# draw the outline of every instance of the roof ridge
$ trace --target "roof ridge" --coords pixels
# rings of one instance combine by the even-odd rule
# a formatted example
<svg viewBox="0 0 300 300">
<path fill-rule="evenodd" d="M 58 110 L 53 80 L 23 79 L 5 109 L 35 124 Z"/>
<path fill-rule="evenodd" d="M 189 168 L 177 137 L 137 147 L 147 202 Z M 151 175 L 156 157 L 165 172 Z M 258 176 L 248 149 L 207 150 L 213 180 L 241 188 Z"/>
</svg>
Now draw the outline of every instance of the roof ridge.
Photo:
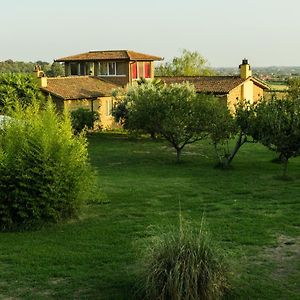
<svg viewBox="0 0 300 300">
<path fill-rule="evenodd" d="M 79 61 L 86 61 L 109 60 L 129 60 L 146 61 L 151 61 L 160 60 L 164 59 L 160 57 L 131 50 L 91 50 L 91 51 L 55 59 L 56 62 Z"/>
<path fill-rule="evenodd" d="M 91 53 L 106 52 L 118 52 L 116 51 L 125 52 L 130 51 L 132 50 L 121 49 L 118 49 L 114 50 L 92 50 L 86 53 Z"/>
</svg>

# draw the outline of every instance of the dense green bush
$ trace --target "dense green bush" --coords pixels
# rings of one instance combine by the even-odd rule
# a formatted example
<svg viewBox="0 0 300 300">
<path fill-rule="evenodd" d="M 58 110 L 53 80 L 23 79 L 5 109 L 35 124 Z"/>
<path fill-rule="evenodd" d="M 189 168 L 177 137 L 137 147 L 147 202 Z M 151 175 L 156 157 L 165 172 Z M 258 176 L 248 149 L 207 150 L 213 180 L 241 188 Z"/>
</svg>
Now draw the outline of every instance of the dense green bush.
<svg viewBox="0 0 300 300">
<path fill-rule="evenodd" d="M 71 112 L 72 126 L 76 133 L 83 131 L 82 130 L 86 128 L 88 129 L 92 129 L 94 125 L 94 122 L 99 119 L 99 117 L 98 113 L 92 111 L 87 109 L 80 108 Z"/>
<path fill-rule="evenodd" d="M 16 105 L 20 105 L 24 107 L 31 104 L 33 101 L 44 102 L 44 97 L 41 92 L 39 88 L 36 80 L 29 74 L 0 74 L 0 112 L 6 113 L 10 110 L 15 108 Z"/>
<path fill-rule="evenodd" d="M 40 110 L 40 105 L 35 103 L 25 109 L 18 107 L 12 113 L 12 120 L 4 125 L 0 132 L 0 228 L 7 229 L 18 227 L 28 227 L 49 221 L 56 222 L 76 215 L 80 206 L 83 194 L 92 178 L 87 156 L 86 138 L 81 135 L 75 137 L 72 133 L 70 117 L 66 112 L 63 117 L 58 117 L 52 103 L 48 102 L 44 110 Z"/>
<path fill-rule="evenodd" d="M 212 243 L 206 232 L 202 229 L 198 232 L 187 227 L 177 230 L 172 230 L 166 233 L 161 234 L 153 239 L 144 254 L 145 255 L 141 277 L 140 291 L 143 298 L 148 299 L 171 299 L 175 300 L 210 299 L 220 299 L 228 288 L 228 278 L 224 262 L 223 257 Z"/>
</svg>

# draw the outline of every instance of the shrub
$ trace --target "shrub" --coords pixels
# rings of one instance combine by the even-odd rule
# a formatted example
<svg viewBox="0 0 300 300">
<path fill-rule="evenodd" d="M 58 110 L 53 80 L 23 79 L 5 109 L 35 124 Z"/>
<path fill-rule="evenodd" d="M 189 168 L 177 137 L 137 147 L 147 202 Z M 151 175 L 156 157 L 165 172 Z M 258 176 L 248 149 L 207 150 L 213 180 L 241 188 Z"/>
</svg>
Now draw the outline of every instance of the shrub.
<svg viewBox="0 0 300 300">
<path fill-rule="evenodd" d="M 24 109 L 17 107 L 12 114 L 13 120 L 6 124 L 4 128 L 0 133 L 0 228 L 9 229 L 16 227 L 28 227 L 49 221 L 56 222 L 76 215 L 81 204 L 83 195 L 92 177 L 87 157 L 87 146 L 85 137 L 81 135 L 75 137 L 72 133 L 70 118 L 66 112 L 60 119 L 56 114 L 52 103 L 48 102 L 44 110 L 40 111 L 40 106 L 36 103 Z"/>
<path fill-rule="evenodd" d="M 98 113 L 91 111 L 87 109 L 80 108 L 76 110 L 71 112 L 72 126 L 75 131 L 75 132 L 79 133 L 80 132 L 84 129 L 86 128 L 88 129 L 92 129 L 94 125 L 94 122 L 99 119 Z"/>
<path fill-rule="evenodd" d="M 39 88 L 36 80 L 29 74 L 0 74 L 0 111 L 5 113 L 9 110 L 14 108 L 16 104 L 20 105 L 24 107 L 31 104 L 33 101 L 37 101 L 43 103 L 45 100 Z"/>
<path fill-rule="evenodd" d="M 141 288 L 142 296 L 148 299 L 171 299 L 175 300 L 200 299 L 219 299 L 228 288 L 227 275 L 224 262 L 223 257 L 212 243 L 206 232 L 201 228 L 199 232 L 187 227 L 183 229 L 174 230 L 161 234 L 157 237 L 153 238 L 145 253 L 145 257 L 143 265 Z"/>
</svg>

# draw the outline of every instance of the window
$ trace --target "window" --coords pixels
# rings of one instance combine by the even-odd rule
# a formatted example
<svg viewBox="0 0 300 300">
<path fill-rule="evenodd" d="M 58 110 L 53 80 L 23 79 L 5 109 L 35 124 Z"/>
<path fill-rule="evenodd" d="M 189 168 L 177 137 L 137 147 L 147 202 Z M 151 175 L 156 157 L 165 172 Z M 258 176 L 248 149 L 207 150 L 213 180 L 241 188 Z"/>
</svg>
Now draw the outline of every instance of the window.
<svg viewBox="0 0 300 300">
<path fill-rule="evenodd" d="M 114 62 L 109 62 L 108 65 L 108 75 L 116 75 L 116 63 Z"/>
<path fill-rule="evenodd" d="M 136 62 L 132 64 L 132 79 L 137 79 L 137 63 Z"/>
<path fill-rule="evenodd" d="M 108 75 L 108 72 L 107 63 L 100 63 L 100 70 L 99 75 L 104 75 L 104 76 Z"/>
<path fill-rule="evenodd" d="M 128 67 L 127 63 L 121 62 L 117 62 L 116 65 L 116 75 L 124 75 L 126 74 L 126 70 Z"/>
<path fill-rule="evenodd" d="M 151 78 L 151 67 L 150 62 L 145 62 L 144 65 L 144 77 L 147 78 Z"/>
<path fill-rule="evenodd" d="M 78 75 L 86 75 L 86 67 L 85 63 L 79 63 L 80 67 L 79 66 L 80 70 L 80 74 Z"/>
<path fill-rule="evenodd" d="M 138 62 L 138 77 L 140 78 L 144 77 L 144 63 L 142 62 Z"/>
<path fill-rule="evenodd" d="M 132 71 L 132 79 L 143 78 L 151 78 L 151 63 L 149 62 L 134 62 L 131 69 Z"/>
<path fill-rule="evenodd" d="M 106 116 L 110 116 L 112 115 L 112 111 L 113 101 L 112 99 L 107 99 L 106 102 Z"/>
<path fill-rule="evenodd" d="M 115 62 L 100 62 L 99 65 L 99 70 L 98 75 L 101 76 L 123 76 L 125 75 L 124 66 L 121 64 L 123 63 Z"/>
<path fill-rule="evenodd" d="M 78 64 L 76 63 L 70 63 L 71 73 L 71 75 L 78 75 Z"/>
<path fill-rule="evenodd" d="M 100 63 L 99 62 L 95 62 L 94 64 L 94 68 L 95 76 L 99 76 L 100 74 Z"/>
</svg>

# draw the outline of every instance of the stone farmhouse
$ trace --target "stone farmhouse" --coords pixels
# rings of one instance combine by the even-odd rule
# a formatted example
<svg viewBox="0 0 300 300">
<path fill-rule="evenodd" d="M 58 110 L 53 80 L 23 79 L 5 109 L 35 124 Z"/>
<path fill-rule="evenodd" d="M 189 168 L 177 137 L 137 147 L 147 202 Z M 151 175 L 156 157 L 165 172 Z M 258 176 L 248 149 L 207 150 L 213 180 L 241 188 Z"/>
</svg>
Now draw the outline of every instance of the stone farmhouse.
<svg viewBox="0 0 300 300">
<path fill-rule="evenodd" d="M 215 95 L 225 101 L 232 111 L 236 102 L 241 99 L 246 99 L 252 101 L 256 101 L 263 97 L 264 91 L 269 89 L 266 84 L 252 76 L 251 67 L 245 58 L 240 66 L 240 76 L 218 76 L 178 77 L 155 77 L 154 70 L 154 62 L 162 60 L 161 57 L 125 50 L 115 50 L 113 51 L 92 51 L 76 55 L 64 57 L 54 60 L 64 64 L 65 72 L 65 77 L 46 78 L 38 66 L 35 70 L 35 76 L 38 77 L 41 90 L 46 95 L 50 95 L 58 110 L 62 110 L 66 108 L 70 110 L 75 110 L 79 108 L 84 108 L 99 112 L 102 127 L 108 129 L 117 126 L 114 121 L 111 113 L 113 105 L 113 101 L 112 92 L 117 89 L 124 88 L 135 83 L 140 78 L 151 79 L 158 78 L 167 84 L 184 82 L 188 81 L 194 85 L 198 93 L 210 93 Z"/>
<path fill-rule="evenodd" d="M 64 63 L 65 71 L 65 77 L 46 78 L 38 67 L 35 71 L 35 76 L 39 78 L 40 82 L 40 88 L 45 95 L 50 95 L 58 110 L 62 110 L 66 108 L 70 110 L 75 110 L 79 108 L 84 108 L 99 112 L 102 128 L 112 128 L 118 124 L 115 124 L 111 113 L 113 105 L 112 91 L 120 88 L 124 88 L 128 85 L 132 84 L 139 78 L 154 79 L 154 62 L 163 59 L 156 56 L 125 50 L 118 50 L 116 51 L 92 51 L 76 55 L 56 59 L 55 61 Z"/>
<path fill-rule="evenodd" d="M 188 82 L 192 83 L 195 87 L 197 93 L 203 93 L 212 94 L 220 98 L 225 102 L 230 110 L 234 112 L 235 104 L 240 100 L 248 100 L 252 102 L 255 102 L 261 99 L 264 95 L 264 91 L 270 90 L 269 88 L 265 83 L 258 79 L 252 76 L 251 66 L 247 63 L 249 62 L 245 58 L 239 66 L 240 72 L 240 76 L 196 76 L 188 77 L 190 76 L 178 77 L 177 76 L 171 77 L 156 77 L 168 84 L 173 83 Z"/>
</svg>

